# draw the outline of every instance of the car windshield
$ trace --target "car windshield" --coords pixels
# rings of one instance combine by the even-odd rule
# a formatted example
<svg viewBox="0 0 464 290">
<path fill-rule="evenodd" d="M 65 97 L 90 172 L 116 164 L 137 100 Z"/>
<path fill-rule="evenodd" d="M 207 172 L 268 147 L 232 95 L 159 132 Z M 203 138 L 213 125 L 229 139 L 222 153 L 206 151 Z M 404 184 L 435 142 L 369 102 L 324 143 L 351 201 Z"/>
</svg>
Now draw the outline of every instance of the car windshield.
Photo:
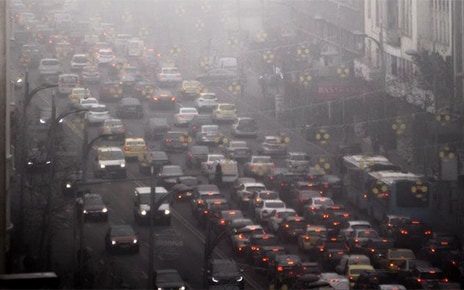
<svg viewBox="0 0 464 290">
<path fill-rule="evenodd" d="M 246 189 L 246 191 L 252 192 L 262 190 L 266 189 L 262 186 L 247 186 Z"/>
<path fill-rule="evenodd" d="M 278 242 L 276 237 L 272 236 L 265 236 L 257 240 L 256 241 L 255 243 L 260 246 L 272 246 L 277 244 Z"/>
<path fill-rule="evenodd" d="M 300 161 L 306 161 L 308 160 L 308 156 L 303 154 L 294 154 L 296 155 L 292 155 L 290 158 L 291 160 Z"/>
<path fill-rule="evenodd" d="M 210 162 L 214 162 L 222 160 L 223 160 L 226 158 L 222 155 L 212 155 L 214 156 L 209 156 L 209 158 L 208 158 Z"/>
<path fill-rule="evenodd" d="M 276 192 L 261 192 L 259 195 L 260 198 L 263 199 L 279 199 L 279 194 Z"/>
<path fill-rule="evenodd" d="M 221 105 L 220 108 L 222 110 L 235 110 L 235 105 L 231 104 L 224 104 L 226 105 Z"/>
<path fill-rule="evenodd" d="M 130 227 L 126 227 L 120 226 L 122 227 L 116 227 L 112 228 L 112 235 L 115 236 L 127 236 L 134 235 L 134 232 L 132 228 Z"/>
<path fill-rule="evenodd" d="M 222 212 L 222 216 L 224 219 L 228 219 L 243 218 L 243 215 L 241 211 L 225 211 L 227 212 Z"/>
<path fill-rule="evenodd" d="M 258 164 L 268 163 L 272 163 L 271 159 L 266 157 L 258 157 L 260 158 L 255 158 L 253 159 L 253 163 Z"/>
<path fill-rule="evenodd" d="M 90 104 L 98 104 L 98 101 L 95 99 L 81 99 L 81 104 L 85 105 Z"/>
<path fill-rule="evenodd" d="M 279 202 L 275 201 L 277 202 L 266 202 L 265 205 L 266 208 L 280 208 L 285 207 L 285 204 L 283 202 Z"/>
<path fill-rule="evenodd" d="M 141 147 L 145 146 L 145 142 L 143 141 L 127 141 L 126 144 L 126 146 L 133 147 Z"/>
<path fill-rule="evenodd" d="M 217 98 L 215 94 L 202 94 L 201 97 L 204 100 L 216 100 Z"/>
<path fill-rule="evenodd" d="M 358 238 L 377 238 L 379 237 L 377 233 L 378 232 L 372 231 L 359 231 L 358 234 Z"/>
<path fill-rule="evenodd" d="M 108 108 L 107 110 L 106 106 L 94 106 L 90 108 L 90 112 L 93 113 L 97 113 L 108 112 Z"/>
<path fill-rule="evenodd" d="M 101 196 L 96 195 L 92 195 L 90 196 L 86 196 L 85 199 L 85 204 L 88 205 L 99 205 L 103 204 L 103 202 Z"/>
<path fill-rule="evenodd" d="M 68 76 L 61 76 L 60 78 L 60 82 L 63 83 L 77 83 L 79 80 L 78 76 L 70 75 L 66 75 Z"/>
<path fill-rule="evenodd" d="M 180 113 L 183 114 L 196 114 L 198 113 L 196 109 L 192 108 L 184 108 L 180 110 Z"/>
<path fill-rule="evenodd" d="M 156 280 L 160 283 L 167 283 L 182 282 L 182 280 L 178 273 L 176 272 L 165 272 L 161 273 L 157 273 L 156 278 Z"/>
<path fill-rule="evenodd" d="M 304 190 L 302 191 L 300 191 L 299 194 L 300 198 L 306 199 L 319 195 L 319 193 L 315 191 L 307 190 L 309 191 Z"/>
<path fill-rule="evenodd" d="M 229 147 L 232 148 L 242 148 L 247 147 L 247 143 L 242 141 L 237 141 L 233 142 L 230 142 Z"/>
<path fill-rule="evenodd" d="M 103 151 L 105 152 L 101 152 L 100 155 L 99 159 L 102 160 L 119 160 L 124 159 L 124 155 L 122 151 Z"/>
</svg>

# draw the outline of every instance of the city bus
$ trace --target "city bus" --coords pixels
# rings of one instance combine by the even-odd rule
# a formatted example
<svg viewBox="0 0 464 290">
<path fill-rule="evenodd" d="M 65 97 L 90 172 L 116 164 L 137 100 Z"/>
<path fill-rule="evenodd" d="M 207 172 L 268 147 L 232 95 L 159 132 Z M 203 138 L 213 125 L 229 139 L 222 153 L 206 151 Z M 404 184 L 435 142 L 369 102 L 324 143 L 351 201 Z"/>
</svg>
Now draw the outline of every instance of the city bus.
<svg viewBox="0 0 464 290">
<path fill-rule="evenodd" d="M 344 187 L 343 193 L 345 198 L 354 205 L 361 210 L 366 210 L 368 206 L 368 202 L 365 187 L 369 171 L 370 172 L 374 172 L 384 170 L 400 170 L 399 166 L 392 164 L 386 157 L 379 155 L 372 156 L 362 155 L 350 155 L 348 156 L 344 156 L 341 170 Z"/>
<path fill-rule="evenodd" d="M 430 222 L 433 211 L 432 197 L 433 189 L 430 183 L 424 180 L 424 176 L 408 172 L 404 172 L 389 170 L 385 171 L 369 172 L 366 187 L 367 198 L 369 207 L 367 212 L 369 216 L 380 222 L 387 214 L 396 215 L 408 216 L 414 219 L 418 219 L 424 222 Z"/>
</svg>

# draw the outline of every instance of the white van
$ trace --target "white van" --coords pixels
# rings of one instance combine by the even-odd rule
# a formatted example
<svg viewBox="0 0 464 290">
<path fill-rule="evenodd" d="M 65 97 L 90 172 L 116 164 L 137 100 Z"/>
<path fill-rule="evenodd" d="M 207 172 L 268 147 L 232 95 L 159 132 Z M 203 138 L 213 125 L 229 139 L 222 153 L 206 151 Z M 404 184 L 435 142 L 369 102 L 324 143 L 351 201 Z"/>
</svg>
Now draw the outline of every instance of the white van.
<svg viewBox="0 0 464 290">
<path fill-rule="evenodd" d="M 78 87 L 80 82 L 79 80 L 79 76 L 76 74 L 60 74 L 58 77 L 58 94 L 61 96 L 69 96 L 74 88 Z"/>
</svg>

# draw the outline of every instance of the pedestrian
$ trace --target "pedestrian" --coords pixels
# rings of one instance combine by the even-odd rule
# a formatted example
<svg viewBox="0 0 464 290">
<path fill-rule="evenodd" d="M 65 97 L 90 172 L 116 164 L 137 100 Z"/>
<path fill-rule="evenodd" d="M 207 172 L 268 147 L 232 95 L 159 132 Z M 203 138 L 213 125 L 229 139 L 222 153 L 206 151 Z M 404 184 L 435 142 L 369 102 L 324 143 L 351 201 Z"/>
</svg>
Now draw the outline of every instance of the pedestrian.
<svg viewBox="0 0 464 290">
<path fill-rule="evenodd" d="M 221 185 L 222 185 L 222 175 L 223 175 L 222 171 L 222 167 L 220 163 L 218 163 L 216 164 L 215 175 L 215 182 L 218 187 Z"/>
</svg>

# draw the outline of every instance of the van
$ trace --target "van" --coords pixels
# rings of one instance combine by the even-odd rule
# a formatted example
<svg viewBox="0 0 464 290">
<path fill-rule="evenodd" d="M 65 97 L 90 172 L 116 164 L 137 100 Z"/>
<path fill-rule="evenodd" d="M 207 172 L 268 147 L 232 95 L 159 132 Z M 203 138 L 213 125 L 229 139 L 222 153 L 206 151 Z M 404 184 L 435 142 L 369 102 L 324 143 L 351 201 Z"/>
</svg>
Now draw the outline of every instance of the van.
<svg viewBox="0 0 464 290">
<path fill-rule="evenodd" d="M 73 89 L 79 86 L 80 80 L 78 75 L 76 74 L 60 74 L 58 77 L 58 94 L 61 96 L 69 96 L 72 92 Z"/>
<path fill-rule="evenodd" d="M 47 81 L 50 77 L 54 77 L 56 81 L 57 76 L 63 72 L 61 64 L 58 59 L 54 58 L 44 58 L 40 60 L 38 68 L 39 72 L 40 79 L 44 81 Z"/>
</svg>

